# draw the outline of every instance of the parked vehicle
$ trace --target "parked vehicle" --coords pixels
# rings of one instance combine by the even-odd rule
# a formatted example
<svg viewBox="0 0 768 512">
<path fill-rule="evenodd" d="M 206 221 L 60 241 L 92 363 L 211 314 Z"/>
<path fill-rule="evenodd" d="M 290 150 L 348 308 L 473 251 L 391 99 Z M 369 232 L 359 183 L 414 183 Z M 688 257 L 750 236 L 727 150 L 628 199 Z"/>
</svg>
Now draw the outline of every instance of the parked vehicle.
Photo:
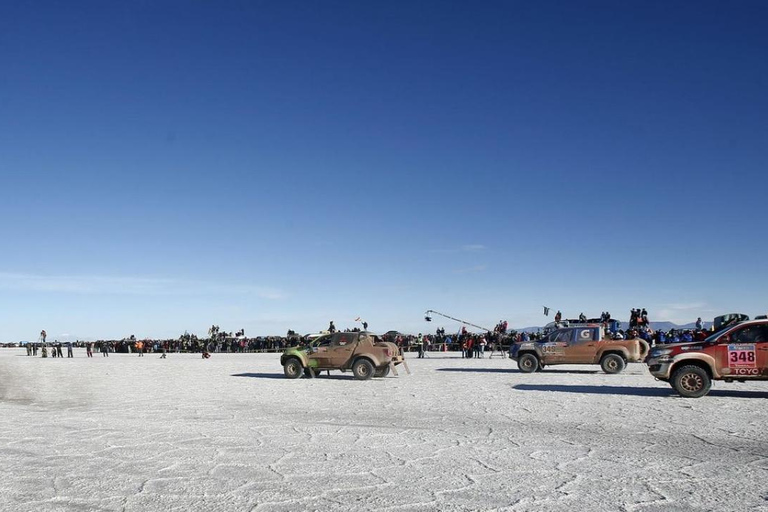
<svg viewBox="0 0 768 512">
<path fill-rule="evenodd" d="M 716 332 L 720 331 L 732 325 L 749 320 L 749 316 L 743 314 L 737 313 L 732 313 L 723 315 L 714 318 L 713 327 L 713 331 Z"/>
</svg>

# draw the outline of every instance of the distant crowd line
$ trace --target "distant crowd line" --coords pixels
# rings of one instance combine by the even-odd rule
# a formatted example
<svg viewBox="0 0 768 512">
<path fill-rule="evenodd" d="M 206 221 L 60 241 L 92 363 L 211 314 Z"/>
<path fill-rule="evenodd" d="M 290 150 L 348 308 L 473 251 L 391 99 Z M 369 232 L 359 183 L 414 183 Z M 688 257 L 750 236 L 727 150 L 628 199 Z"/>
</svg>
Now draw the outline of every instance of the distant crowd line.
<svg viewBox="0 0 768 512">
<path fill-rule="evenodd" d="M 428 352 L 443 351 L 458 351 L 465 358 L 483 358 L 487 352 L 507 352 L 512 344 L 544 339 L 551 331 L 560 327 L 582 323 L 601 323 L 612 338 L 619 339 L 639 337 L 653 345 L 704 340 L 710 334 L 699 317 L 695 329 L 652 330 L 646 308 L 631 309 L 628 330 L 617 329 L 619 322 L 615 321 L 608 312 L 603 312 L 599 318 L 588 319 L 582 312 L 577 319 L 563 320 L 561 312 L 557 311 L 555 321 L 543 329 L 535 332 L 509 330 L 507 322 L 502 320 L 490 331 L 483 333 L 470 333 L 464 326 L 455 334 L 446 334 L 445 328 L 438 328 L 434 334 L 386 334 L 383 338 L 396 344 L 404 351 L 417 352 L 421 358 Z M 41 331 L 39 341 L 25 344 L 27 356 L 58 357 L 73 357 L 73 348 L 85 348 L 87 357 L 92 357 L 95 352 L 107 357 L 112 353 L 135 353 L 141 356 L 148 353 L 157 353 L 164 357 L 169 353 L 202 353 L 204 358 L 211 353 L 237 353 L 280 352 L 287 348 L 312 343 L 291 329 L 286 336 L 259 336 L 251 338 L 246 337 L 244 328 L 234 332 L 221 331 L 217 325 L 209 327 L 207 339 L 186 332 L 177 339 L 157 340 L 141 340 L 132 335 L 121 340 L 80 341 L 48 342 L 46 330 Z M 327 332 L 337 332 L 332 321 Z M 361 331 L 357 327 L 345 331 Z"/>
</svg>

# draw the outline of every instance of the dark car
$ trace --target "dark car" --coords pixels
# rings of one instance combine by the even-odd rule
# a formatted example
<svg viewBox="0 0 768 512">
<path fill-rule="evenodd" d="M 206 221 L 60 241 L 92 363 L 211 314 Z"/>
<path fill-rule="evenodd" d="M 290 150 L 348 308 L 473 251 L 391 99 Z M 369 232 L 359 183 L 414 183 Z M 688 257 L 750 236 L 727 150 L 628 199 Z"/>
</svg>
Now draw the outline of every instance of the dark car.
<svg viewBox="0 0 768 512">
<path fill-rule="evenodd" d="M 404 337 L 405 335 L 395 330 L 390 330 L 383 334 L 382 337 L 385 340 L 389 342 L 393 342 L 394 343 L 398 337 Z"/>
</svg>

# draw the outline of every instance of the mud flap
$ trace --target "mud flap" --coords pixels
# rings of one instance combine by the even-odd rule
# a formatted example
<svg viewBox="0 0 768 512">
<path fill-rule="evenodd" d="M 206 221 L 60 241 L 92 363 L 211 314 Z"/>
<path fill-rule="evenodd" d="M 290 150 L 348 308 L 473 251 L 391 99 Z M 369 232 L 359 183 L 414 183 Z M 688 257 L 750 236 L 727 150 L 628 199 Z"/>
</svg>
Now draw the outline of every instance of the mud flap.
<svg viewBox="0 0 768 512">
<path fill-rule="evenodd" d="M 397 373 L 396 367 L 392 361 L 390 361 L 388 367 L 389 365 L 390 370 L 393 374 L 394 376 L 398 376 L 398 371 Z"/>
<path fill-rule="evenodd" d="M 407 374 L 410 375 L 412 375 L 411 374 L 410 370 L 408 366 L 405 358 L 403 358 L 402 365 L 403 365 L 405 369 Z"/>
</svg>

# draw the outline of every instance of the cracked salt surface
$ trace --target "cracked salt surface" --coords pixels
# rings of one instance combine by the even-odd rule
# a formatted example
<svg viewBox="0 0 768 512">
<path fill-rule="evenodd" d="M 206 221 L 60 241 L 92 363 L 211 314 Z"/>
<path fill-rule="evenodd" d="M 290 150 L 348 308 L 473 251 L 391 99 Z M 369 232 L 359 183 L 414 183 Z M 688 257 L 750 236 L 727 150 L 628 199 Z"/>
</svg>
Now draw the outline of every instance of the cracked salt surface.
<svg viewBox="0 0 768 512">
<path fill-rule="evenodd" d="M 623 374 L 608 376 L 583 366 L 561 366 L 530 375 L 518 373 L 509 359 L 464 360 L 451 353 L 409 360 L 413 375 L 360 382 L 338 372 L 315 379 L 284 380 L 277 354 L 216 354 L 208 361 L 195 355 L 171 354 L 165 359 L 114 354 L 108 358 L 32 359 L 13 349 L 0 351 L 0 511 L 146 511 L 457 510 L 562 511 L 619 510 L 627 511 L 768 510 L 767 384 L 717 384 L 711 395 L 694 401 L 677 397 L 666 384 L 654 381 L 641 364 L 631 364 Z"/>
</svg>

